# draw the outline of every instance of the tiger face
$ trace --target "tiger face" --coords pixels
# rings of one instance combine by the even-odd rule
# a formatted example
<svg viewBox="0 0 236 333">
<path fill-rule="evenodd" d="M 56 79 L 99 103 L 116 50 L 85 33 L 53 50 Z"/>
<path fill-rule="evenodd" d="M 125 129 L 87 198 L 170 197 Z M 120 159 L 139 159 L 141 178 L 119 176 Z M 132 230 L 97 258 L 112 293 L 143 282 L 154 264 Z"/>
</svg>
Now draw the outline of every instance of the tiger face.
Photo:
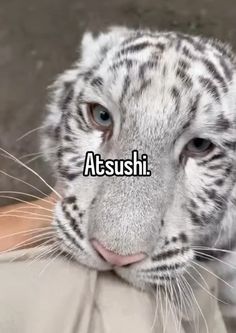
<svg viewBox="0 0 236 333">
<path fill-rule="evenodd" d="M 229 48 L 220 42 L 173 32 L 152 32 L 148 30 L 132 30 L 124 28 L 114 28 L 94 38 L 90 33 L 85 34 L 82 42 L 80 59 L 68 70 L 58 77 L 53 86 L 42 138 L 42 146 L 46 157 L 52 164 L 63 199 L 57 202 L 54 215 L 54 225 L 61 248 L 70 253 L 82 264 L 100 270 L 114 269 L 116 273 L 134 285 L 141 287 L 151 284 L 162 284 L 184 273 L 196 256 L 197 250 L 202 245 L 212 246 L 222 234 L 217 247 L 227 247 L 236 232 L 233 220 L 236 216 L 236 153 L 236 90 L 235 59 Z M 84 157 L 89 150 L 106 159 L 128 160 L 133 150 L 148 156 L 151 177 L 134 176 L 130 177 L 83 177 Z M 122 263 L 111 260 L 118 255 Z"/>
</svg>

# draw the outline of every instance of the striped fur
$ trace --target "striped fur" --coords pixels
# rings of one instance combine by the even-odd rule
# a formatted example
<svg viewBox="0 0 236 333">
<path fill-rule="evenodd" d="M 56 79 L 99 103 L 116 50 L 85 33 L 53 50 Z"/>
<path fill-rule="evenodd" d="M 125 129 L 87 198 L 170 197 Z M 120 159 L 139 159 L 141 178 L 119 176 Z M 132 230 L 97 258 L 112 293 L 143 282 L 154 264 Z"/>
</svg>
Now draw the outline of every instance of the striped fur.
<svg viewBox="0 0 236 333">
<path fill-rule="evenodd" d="M 230 249 L 236 244 L 233 240 L 236 234 L 236 66 L 235 58 L 230 48 L 219 41 L 173 32 L 158 32 L 146 30 L 134 30 L 123 28 L 113 28 L 94 37 L 89 32 L 83 37 L 80 59 L 68 70 L 58 77 L 52 87 L 51 99 L 45 123 L 46 129 L 42 135 L 42 145 L 46 158 L 51 162 L 64 199 L 57 203 L 54 223 L 63 247 L 82 263 L 100 270 L 111 269 L 94 251 L 89 242 L 89 238 L 96 238 L 109 249 L 123 255 L 144 251 L 148 256 L 145 262 L 116 270 L 118 274 L 135 285 L 142 287 L 149 283 L 159 284 L 182 273 L 195 256 L 193 247 L 204 245 Z M 152 176 L 148 178 L 134 177 L 82 177 L 84 156 L 88 150 L 98 153 L 104 158 L 127 159 L 133 149 L 148 155 Z M 88 116 L 86 106 L 88 102 L 101 104 L 111 112 L 114 122 L 113 134 L 109 141 L 104 143 L 101 132 L 95 130 Z M 213 141 L 215 149 L 205 157 L 196 159 L 188 158 L 184 165 L 179 163 L 182 150 L 192 137 L 202 137 Z"/>
</svg>

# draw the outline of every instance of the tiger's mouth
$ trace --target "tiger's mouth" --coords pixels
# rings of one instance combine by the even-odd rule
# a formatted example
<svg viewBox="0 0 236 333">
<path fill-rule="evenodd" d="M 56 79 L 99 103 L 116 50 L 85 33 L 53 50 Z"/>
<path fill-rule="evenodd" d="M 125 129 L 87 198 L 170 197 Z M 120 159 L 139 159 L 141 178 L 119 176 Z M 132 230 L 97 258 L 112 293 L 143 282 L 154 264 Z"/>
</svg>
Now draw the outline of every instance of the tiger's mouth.
<svg viewBox="0 0 236 333">
<path fill-rule="evenodd" d="M 156 285 L 163 286 L 167 284 L 171 284 L 175 282 L 184 275 L 187 270 L 191 265 L 191 263 L 194 258 L 194 254 L 193 250 L 189 247 L 186 247 L 168 251 L 158 254 L 158 258 L 167 256 L 168 252 L 174 252 L 169 259 L 161 260 L 161 259 L 153 261 L 153 258 L 148 258 L 141 263 L 136 264 L 125 267 L 115 267 L 114 270 L 117 274 L 127 281 L 139 287 L 144 288 L 151 285 L 156 286 Z"/>
<path fill-rule="evenodd" d="M 190 241 L 187 235 L 183 232 L 179 232 L 169 237 L 162 237 L 158 247 L 149 253 L 143 252 L 145 256 L 139 256 L 143 253 L 139 253 L 132 255 L 121 255 L 104 248 L 101 243 L 98 249 L 93 244 L 93 238 L 90 238 L 86 231 L 85 214 L 78 208 L 75 197 L 67 197 L 62 203 L 58 203 L 54 216 L 54 225 L 60 248 L 71 255 L 76 261 L 85 266 L 100 271 L 115 271 L 115 273 L 129 282 L 138 286 L 154 284 L 162 285 L 174 280 L 184 273 L 184 272 L 194 258 L 194 253 L 190 245 Z"/>
<path fill-rule="evenodd" d="M 128 263 L 122 266 L 114 265 L 105 261 L 103 257 L 98 253 L 88 244 L 82 248 L 75 247 L 65 236 L 60 234 L 58 238 L 61 248 L 75 260 L 80 264 L 89 268 L 97 270 L 98 272 L 107 271 L 114 271 L 116 275 L 117 275 L 132 285 L 138 288 L 145 289 L 149 286 L 164 286 L 167 284 L 173 283 L 184 274 L 187 269 L 191 264 L 191 262 L 194 258 L 194 252 L 190 247 L 186 246 L 173 249 L 167 249 L 152 257 L 148 256 L 142 261 L 135 263 Z"/>
</svg>

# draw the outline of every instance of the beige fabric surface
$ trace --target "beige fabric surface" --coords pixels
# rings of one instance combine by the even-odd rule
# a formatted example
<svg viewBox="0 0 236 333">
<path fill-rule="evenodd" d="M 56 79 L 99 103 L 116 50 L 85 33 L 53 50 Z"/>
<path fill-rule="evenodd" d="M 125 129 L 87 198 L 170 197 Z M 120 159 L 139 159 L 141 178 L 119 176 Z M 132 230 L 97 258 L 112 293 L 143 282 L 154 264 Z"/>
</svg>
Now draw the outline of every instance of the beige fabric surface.
<svg viewBox="0 0 236 333">
<path fill-rule="evenodd" d="M 74 262 L 69 262 L 63 257 L 54 258 L 50 263 L 47 259 L 34 260 L 35 255 L 39 255 L 38 250 L 24 250 L 0 255 L 0 333 L 124 333 L 128 332 L 143 333 L 151 332 L 160 333 L 172 333 L 176 332 L 183 333 L 191 333 L 195 332 L 203 333 L 207 332 L 206 325 L 209 333 L 227 333 L 216 301 L 205 292 L 197 290 L 195 296 L 207 321 L 204 321 L 199 311 L 191 309 L 195 317 L 195 329 L 193 319 L 184 320 L 181 329 L 177 330 L 172 312 L 170 310 L 165 317 L 165 310 L 156 307 L 156 301 L 154 295 L 139 291 L 122 281 L 111 273 L 100 273 L 86 268 Z M 204 276 L 212 293 L 217 294 L 217 288 L 216 281 L 209 276 Z M 154 318 L 156 319 L 153 327 Z"/>
</svg>

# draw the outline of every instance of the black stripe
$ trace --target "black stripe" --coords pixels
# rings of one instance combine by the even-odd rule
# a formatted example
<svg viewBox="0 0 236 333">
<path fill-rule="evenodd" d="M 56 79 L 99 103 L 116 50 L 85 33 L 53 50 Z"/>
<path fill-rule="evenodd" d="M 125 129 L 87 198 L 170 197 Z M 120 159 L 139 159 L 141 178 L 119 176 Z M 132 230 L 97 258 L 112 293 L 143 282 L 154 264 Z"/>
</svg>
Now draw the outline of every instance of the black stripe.
<svg viewBox="0 0 236 333">
<path fill-rule="evenodd" d="M 202 53 L 205 49 L 205 45 L 204 44 L 201 40 L 197 40 L 196 38 L 186 34 L 180 33 L 178 31 L 177 36 L 183 40 L 187 41 L 188 43 L 192 45 L 195 49 L 196 50 Z"/>
<path fill-rule="evenodd" d="M 193 85 L 192 79 L 190 77 L 183 69 L 179 67 L 176 72 L 176 76 L 180 78 L 187 88 L 190 89 Z"/>
<path fill-rule="evenodd" d="M 233 53 L 229 50 L 228 46 L 217 40 L 210 40 L 211 45 L 222 55 L 225 57 L 226 57 L 232 61 L 233 63 L 234 61 L 234 57 Z"/>
<path fill-rule="evenodd" d="M 181 69 L 185 71 L 189 69 L 190 67 L 189 61 L 188 63 L 186 60 L 182 59 L 180 59 L 178 63 L 178 65 Z"/>
<path fill-rule="evenodd" d="M 206 203 L 206 199 L 205 198 L 198 194 L 197 197 L 204 205 Z"/>
<path fill-rule="evenodd" d="M 65 141 L 72 142 L 72 139 L 70 135 L 66 134 L 63 138 Z"/>
<path fill-rule="evenodd" d="M 126 66 L 127 70 L 128 70 L 133 67 L 134 64 L 137 64 L 137 61 L 132 59 L 125 59 L 121 60 L 115 63 L 109 67 L 109 70 L 114 71 L 118 70 L 119 68 L 120 70 L 120 67 Z"/>
<path fill-rule="evenodd" d="M 191 116 L 191 121 L 193 118 L 194 117 L 195 117 L 197 111 L 199 106 L 200 100 L 200 96 L 201 98 L 200 94 L 197 94 L 194 100 L 195 101 L 191 101 L 190 108 L 189 112 Z"/>
<path fill-rule="evenodd" d="M 171 90 L 171 95 L 172 97 L 175 101 L 175 111 L 178 113 L 180 109 L 180 105 L 181 97 L 180 97 L 181 95 L 179 89 L 175 86 L 173 86 Z"/>
<path fill-rule="evenodd" d="M 204 193 L 205 192 L 209 199 L 213 199 L 213 201 L 216 197 L 217 196 L 216 191 L 215 189 L 208 190 L 207 188 L 203 188 Z"/>
<path fill-rule="evenodd" d="M 148 80 L 144 80 L 140 86 L 140 88 L 136 91 L 135 92 L 133 95 L 133 96 L 137 96 L 138 97 L 142 94 L 145 89 L 146 89 L 151 85 L 152 81 L 151 79 L 146 79 Z"/>
<path fill-rule="evenodd" d="M 224 177 L 227 177 L 231 174 L 232 170 L 232 166 L 233 165 L 229 166 L 224 170 Z"/>
<path fill-rule="evenodd" d="M 222 56 L 219 56 L 220 65 L 221 65 L 224 72 L 224 74 L 227 80 L 230 81 L 232 80 L 233 74 L 233 70 L 234 69 L 230 68 L 229 67 L 225 60 Z"/>
<path fill-rule="evenodd" d="M 179 264 L 181 263 L 177 263 L 175 264 L 169 265 L 165 265 L 149 268 L 151 269 L 143 269 L 142 272 L 145 273 L 153 273 L 161 271 L 162 272 L 166 271 L 169 272 L 171 270 L 176 270 L 180 268 L 185 267 L 186 265 L 185 263 Z"/>
<path fill-rule="evenodd" d="M 196 111 L 197 112 L 200 100 L 200 94 L 198 94 L 192 102 L 192 100 L 190 101 L 189 114 L 189 118 L 186 123 L 182 126 L 182 131 L 187 129 L 189 126 L 190 128 L 190 126 L 194 119 L 196 115 Z"/>
<path fill-rule="evenodd" d="M 202 76 L 201 77 L 200 75 L 199 80 L 203 87 L 207 89 L 209 92 L 214 98 L 217 102 L 220 102 L 220 96 L 217 86 L 208 78 L 206 78 Z"/>
<path fill-rule="evenodd" d="M 208 163 L 214 161 L 219 160 L 225 157 L 225 154 L 223 153 L 219 153 L 214 155 L 206 161 Z"/>
<path fill-rule="evenodd" d="M 58 125 L 54 130 L 54 138 L 57 140 L 59 140 L 61 132 L 61 129 Z M 51 133 L 50 134 L 51 136 Z"/>
<path fill-rule="evenodd" d="M 182 243 L 187 243 L 188 239 L 187 235 L 183 232 L 181 232 L 178 237 L 179 237 L 180 241 L 184 242 Z"/>
<path fill-rule="evenodd" d="M 68 233 L 64 226 L 61 222 L 60 220 L 56 219 L 56 222 L 58 226 L 69 241 L 74 244 L 76 248 L 77 246 L 77 248 L 82 251 L 84 250 L 80 244 L 79 244 L 75 238 Z"/>
<path fill-rule="evenodd" d="M 65 201 L 65 202 L 67 202 L 62 204 L 62 208 L 64 215 L 67 220 L 69 220 L 70 224 L 71 227 L 74 232 L 78 235 L 81 240 L 84 239 L 84 236 L 81 230 L 80 229 L 78 224 L 75 218 L 74 219 L 68 211 L 67 211 L 66 207 L 66 203 L 72 204 L 74 201 L 73 202 L 73 197 L 68 197 L 70 198 L 66 198 Z M 72 202 L 69 202 L 70 201 Z"/>
<path fill-rule="evenodd" d="M 76 197 L 74 196 L 68 196 L 70 197 L 65 197 L 64 200 L 66 203 L 71 204 L 75 203 L 76 201 Z"/>
<path fill-rule="evenodd" d="M 131 80 L 128 74 L 127 74 L 124 79 L 123 87 L 122 92 L 120 98 L 120 104 L 122 104 L 124 99 L 128 92 L 129 87 L 131 83 Z"/>
<path fill-rule="evenodd" d="M 171 258 L 180 254 L 184 254 L 185 252 L 189 250 L 189 248 L 188 247 L 184 247 L 180 249 L 171 250 L 161 253 L 158 254 L 152 257 L 152 260 L 155 261 L 165 260 Z"/>
<path fill-rule="evenodd" d="M 192 221 L 194 225 L 201 225 L 203 224 L 200 216 L 198 215 L 193 211 L 189 209 L 188 210 L 188 211 L 190 215 Z"/>
<path fill-rule="evenodd" d="M 199 208 L 196 202 L 192 199 L 190 199 L 190 204 L 193 209 L 195 209 Z"/>
<path fill-rule="evenodd" d="M 185 46 L 184 46 L 182 51 L 184 55 L 188 58 L 192 60 L 195 60 L 196 58 L 197 57 L 193 55 L 189 49 Z"/>
<path fill-rule="evenodd" d="M 156 67 L 158 63 L 157 60 L 150 60 L 142 64 L 139 68 L 139 78 L 142 80 L 146 79 L 145 78 L 145 74 L 147 70 L 152 70 Z"/>
<path fill-rule="evenodd" d="M 65 82 L 64 81 L 62 94 L 59 101 L 59 106 L 63 111 L 67 110 L 69 104 L 72 100 L 74 95 L 73 84 L 74 86 L 74 81 L 69 81 L 71 82 Z"/>
<path fill-rule="evenodd" d="M 215 180 L 214 184 L 217 186 L 221 186 L 224 185 L 225 181 L 226 180 L 222 178 L 218 178 L 220 179 Z"/>
<path fill-rule="evenodd" d="M 208 59 L 202 59 L 203 63 L 206 67 L 208 70 L 212 75 L 215 80 L 219 82 L 225 93 L 228 91 L 227 85 L 224 79 L 218 71 L 215 65 Z"/>
<path fill-rule="evenodd" d="M 93 129 L 89 126 L 89 125 L 86 119 L 85 118 L 81 108 L 79 104 L 79 100 L 78 99 L 77 108 L 77 113 L 79 118 L 76 118 L 77 121 L 80 126 L 80 129 L 84 129 L 83 130 L 88 132 Z"/>
<path fill-rule="evenodd" d="M 65 147 L 64 145 L 63 150 L 63 152 L 66 153 L 76 153 L 76 152 L 73 147 L 67 147 L 69 146 Z"/>
<path fill-rule="evenodd" d="M 219 131 L 224 131 L 228 130 L 231 126 L 230 121 L 223 116 L 224 115 L 220 115 L 217 117 L 216 124 L 216 130 Z"/>
<path fill-rule="evenodd" d="M 141 38 L 145 37 L 147 35 L 140 31 L 135 31 L 132 36 L 128 38 L 122 42 L 122 46 L 126 46 L 130 44 L 134 44 L 133 43 L 138 41 Z"/>
<path fill-rule="evenodd" d="M 83 171 L 80 171 L 76 173 L 73 173 L 68 170 L 65 169 L 67 168 L 61 168 L 59 171 L 60 175 L 64 178 L 70 181 L 71 181 L 78 177 L 82 174 Z"/>
<path fill-rule="evenodd" d="M 224 166 L 222 164 L 219 164 L 215 165 L 209 165 L 207 168 L 210 170 L 216 170 L 223 169 Z"/>
<path fill-rule="evenodd" d="M 152 47 L 157 45 L 154 44 L 149 42 L 143 42 L 141 43 L 128 46 L 127 47 L 123 49 L 118 52 L 118 56 L 123 55 L 129 53 L 135 53 L 143 50 L 148 47 Z"/>
<path fill-rule="evenodd" d="M 220 160 L 225 157 L 225 154 L 223 153 L 218 153 L 214 155 L 207 159 L 201 160 L 203 161 L 198 161 L 198 163 L 196 163 L 200 166 L 203 166 L 214 161 Z"/>
<path fill-rule="evenodd" d="M 229 149 L 235 151 L 236 151 L 236 141 L 224 141 L 223 145 Z"/>
<path fill-rule="evenodd" d="M 70 224 L 72 228 L 79 237 L 80 239 L 84 239 L 84 236 L 79 226 L 77 221 L 75 221 L 77 220 L 71 217 L 70 222 Z"/>
<path fill-rule="evenodd" d="M 97 86 L 95 87 L 101 88 L 103 87 L 103 83 L 104 83 L 102 78 L 100 77 L 96 77 L 92 79 L 91 84 L 93 86 Z"/>
</svg>

